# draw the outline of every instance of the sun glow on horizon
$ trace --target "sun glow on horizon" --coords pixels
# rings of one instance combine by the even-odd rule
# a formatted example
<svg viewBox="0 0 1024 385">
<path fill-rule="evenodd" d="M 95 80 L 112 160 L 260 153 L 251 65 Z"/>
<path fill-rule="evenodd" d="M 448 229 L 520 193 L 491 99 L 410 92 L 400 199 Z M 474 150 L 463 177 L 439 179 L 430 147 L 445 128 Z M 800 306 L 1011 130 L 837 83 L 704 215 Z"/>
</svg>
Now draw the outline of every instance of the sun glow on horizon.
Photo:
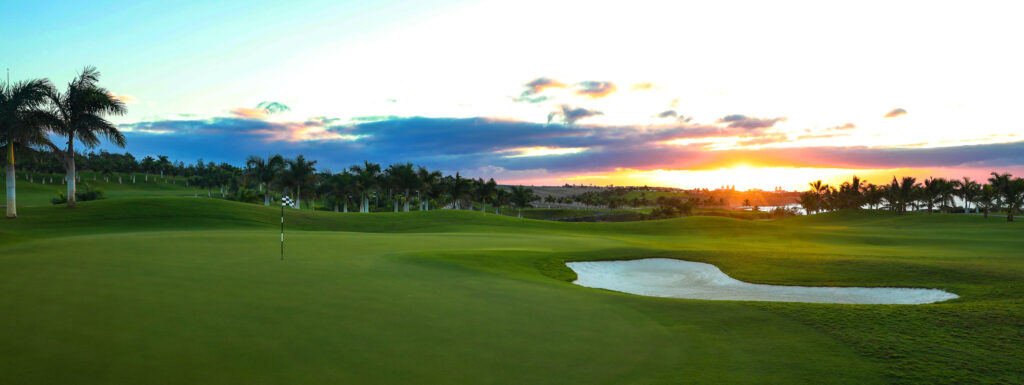
<svg viewBox="0 0 1024 385">
<path fill-rule="evenodd" d="M 638 186 L 643 185 L 691 189 L 702 188 L 715 189 L 727 186 L 734 186 L 736 190 L 743 191 L 755 189 L 769 191 L 779 188 L 789 191 L 802 191 L 807 189 L 808 183 L 818 180 L 833 186 L 838 186 L 855 175 L 866 181 L 877 184 L 885 184 L 895 175 L 906 175 L 911 176 L 928 175 L 931 170 L 915 169 L 861 169 L 798 167 L 763 167 L 744 164 L 738 164 L 731 167 L 705 170 L 674 170 L 658 169 L 652 170 L 618 169 L 608 174 L 582 175 L 563 179 L 569 183 L 591 183 L 595 185 L 605 185 Z"/>
</svg>

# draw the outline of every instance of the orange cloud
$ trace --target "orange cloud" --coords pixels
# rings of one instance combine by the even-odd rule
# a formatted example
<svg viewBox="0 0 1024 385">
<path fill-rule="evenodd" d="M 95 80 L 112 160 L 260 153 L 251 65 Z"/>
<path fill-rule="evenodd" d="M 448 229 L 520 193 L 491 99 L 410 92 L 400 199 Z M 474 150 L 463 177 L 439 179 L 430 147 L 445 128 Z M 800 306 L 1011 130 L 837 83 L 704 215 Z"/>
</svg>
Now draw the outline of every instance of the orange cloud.
<svg viewBox="0 0 1024 385">
<path fill-rule="evenodd" d="M 109 94 L 113 99 L 118 100 L 124 103 L 131 104 L 137 103 L 137 99 L 135 97 L 128 95 L 119 95 L 111 93 L 112 94 Z"/>
<path fill-rule="evenodd" d="M 585 81 L 576 84 L 576 88 L 575 93 L 578 95 L 587 96 L 591 98 L 602 98 L 618 90 L 614 83 L 605 81 Z"/>
<path fill-rule="evenodd" d="M 906 110 L 902 108 L 897 108 L 890 111 L 883 116 L 886 118 L 891 118 L 896 117 L 907 114 Z"/>
<path fill-rule="evenodd" d="M 635 84 L 630 88 L 635 91 L 642 90 L 650 90 L 655 88 L 654 84 L 651 82 L 642 82 L 644 83 L 639 83 Z"/>
<path fill-rule="evenodd" d="M 251 119 L 264 119 L 268 116 L 266 109 L 257 109 L 240 107 L 229 110 L 231 114 L 237 117 Z"/>
</svg>

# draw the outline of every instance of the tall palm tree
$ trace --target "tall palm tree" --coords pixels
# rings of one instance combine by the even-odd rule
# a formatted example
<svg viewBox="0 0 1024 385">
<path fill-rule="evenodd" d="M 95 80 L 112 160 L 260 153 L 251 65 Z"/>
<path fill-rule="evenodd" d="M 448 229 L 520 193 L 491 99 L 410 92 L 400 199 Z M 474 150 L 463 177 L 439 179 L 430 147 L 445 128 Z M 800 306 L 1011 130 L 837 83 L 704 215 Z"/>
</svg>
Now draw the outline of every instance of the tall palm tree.
<svg viewBox="0 0 1024 385">
<path fill-rule="evenodd" d="M 457 210 L 461 208 L 461 200 L 470 194 L 472 186 L 472 182 L 470 179 L 462 178 L 459 172 L 456 172 L 455 178 L 451 180 L 451 184 L 448 186 L 449 194 L 453 202 L 453 208 Z"/>
<path fill-rule="evenodd" d="M 264 203 L 266 207 L 270 205 L 270 195 L 271 184 L 279 178 L 281 171 L 284 167 L 285 163 L 284 159 L 281 155 L 277 154 L 264 159 L 261 157 L 253 155 L 248 158 L 246 164 L 248 168 L 248 173 L 259 183 L 261 192 L 266 189 L 264 195 Z"/>
<path fill-rule="evenodd" d="M 16 83 L 0 85 L 0 143 L 6 144 L 7 150 L 6 185 L 7 200 L 6 217 L 13 218 L 17 216 L 16 203 L 15 146 L 41 145 L 49 141 L 46 136 L 44 128 L 37 122 L 40 115 L 39 108 L 45 103 L 47 94 L 52 87 L 49 81 L 44 79 L 38 79 Z"/>
<path fill-rule="evenodd" d="M 494 200 L 495 210 L 495 214 L 500 214 L 499 209 L 503 206 L 507 205 L 510 201 L 511 197 L 511 193 L 507 190 L 503 188 L 498 188 L 495 193 Z"/>
<path fill-rule="evenodd" d="M 309 161 L 300 154 L 295 159 L 291 159 L 286 161 L 287 166 L 284 178 L 289 187 L 294 187 L 296 192 L 296 198 L 295 200 L 296 208 L 301 208 L 302 187 L 309 186 L 314 179 L 316 170 L 315 166 L 317 162 L 316 160 Z M 312 210 L 313 207 L 312 202 L 308 202 Z"/>
<path fill-rule="evenodd" d="M 999 194 L 999 199 L 1005 207 L 1007 211 L 1007 221 L 1013 222 L 1015 212 L 1019 209 L 1024 198 L 1024 179 L 1018 178 L 1014 178 L 1008 173 L 999 174 L 993 171 L 989 180 L 991 184 Z"/>
<path fill-rule="evenodd" d="M 516 207 L 520 209 L 517 217 L 521 217 L 521 209 L 528 206 L 536 198 L 533 193 L 533 189 L 525 188 L 521 186 L 515 186 L 511 188 L 511 200 Z"/>
<path fill-rule="evenodd" d="M 486 212 L 486 205 L 488 201 L 492 201 L 498 189 L 493 177 L 486 182 L 481 182 L 477 184 L 475 194 L 481 202 L 481 212 Z"/>
<path fill-rule="evenodd" d="M 894 176 L 891 187 L 894 191 L 896 200 L 896 210 L 898 214 L 902 214 L 906 212 L 907 205 L 914 201 L 916 190 L 916 177 L 903 177 L 901 181 L 897 181 Z"/>
<path fill-rule="evenodd" d="M 957 192 L 963 201 L 964 207 L 964 213 L 970 213 L 970 208 L 969 204 L 972 203 L 979 192 L 980 187 L 977 182 L 973 181 L 968 177 L 963 177 L 961 181 L 956 181 L 956 185 L 958 188 Z"/>
<path fill-rule="evenodd" d="M 364 161 L 364 166 L 355 165 L 350 167 L 350 171 L 356 176 L 356 190 L 360 196 L 360 212 L 370 212 L 369 203 L 369 195 L 379 188 L 380 180 L 381 168 L 379 164 L 372 163 L 368 161 Z"/>
<path fill-rule="evenodd" d="M 420 203 L 420 211 L 428 211 L 430 198 L 441 192 L 438 183 L 442 177 L 441 171 L 430 171 L 424 167 L 419 167 L 417 170 L 417 180 L 420 184 L 417 190 L 417 196 Z"/>
<path fill-rule="evenodd" d="M 420 185 L 417 173 L 412 163 L 406 163 L 404 164 L 396 164 L 389 166 L 387 174 L 394 188 L 400 191 L 404 191 L 404 197 L 403 212 L 410 212 L 410 191 Z M 396 212 L 398 202 L 396 198 L 395 204 Z"/>
<path fill-rule="evenodd" d="M 339 211 L 339 202 L 344 212 L 348 213 L 348 203 L 356 185 L 356 177 L 347 170 L 344 170 L 340 173 L 334 174 L 330 176 L 325 184 L 328 186 L 326 194 L 333 203 L 335 213 Z"/>
<path fill-rule="evenodd" d="M 995 187 L 990 184 L 983 185 L 980 185 L 978 193 L 975 197 L 974 204 L 984 213 L 984 217 L 987 219 L 992 209 L 998 205 L 999 197 L 999 193 Z"/>
<path fill-rule="evenodd" d="M 111 123 L 104 119 L 104 115 L 123 115 L 127 110 L 123 102 L 113 97 L 109 91 L 97 85 L 101 73 L 94 67 L 88 65 L 78 76 L 69 83 L 65 92 L 61 93 L 51 89 L 48 96 L 52 109 L 46 116 L 45 121 L 46 126 L 55 133 L 68 139 L 63 150 L 51 143 L 46 144 L 63 160 L 67 175 L 67 207 L 75 207 L 75 192 L 76 170 L 74 146 L 76 139 L 88 148 L 93 148 L 100 143 L 101 136 L 121 148 L 125 147 L 127 138 Z"/>
</svg>

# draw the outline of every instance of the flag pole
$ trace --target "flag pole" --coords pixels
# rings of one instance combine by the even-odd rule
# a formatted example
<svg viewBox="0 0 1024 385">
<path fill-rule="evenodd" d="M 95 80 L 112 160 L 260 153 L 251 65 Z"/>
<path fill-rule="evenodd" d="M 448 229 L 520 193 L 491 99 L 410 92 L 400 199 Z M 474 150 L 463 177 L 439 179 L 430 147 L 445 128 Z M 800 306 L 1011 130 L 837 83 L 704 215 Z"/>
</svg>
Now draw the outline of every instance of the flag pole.
<svg viewBox="0 0 1024 385">
<path fill-rule="evenodd" d="M 281 209 L 281 251 L 280 260 L 284 261 L 283 260 L 284 250 L 284 216 L 283 218 L 284 212 L 284 200 L 282 200 Z"/>
</svg>

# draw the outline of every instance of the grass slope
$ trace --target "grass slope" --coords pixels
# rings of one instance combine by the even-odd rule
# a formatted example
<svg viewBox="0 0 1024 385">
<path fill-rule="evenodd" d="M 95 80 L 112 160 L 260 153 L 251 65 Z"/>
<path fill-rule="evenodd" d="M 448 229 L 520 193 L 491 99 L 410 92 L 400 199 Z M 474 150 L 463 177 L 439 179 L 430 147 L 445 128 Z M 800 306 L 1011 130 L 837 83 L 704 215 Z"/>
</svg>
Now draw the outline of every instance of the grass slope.
<svg viewBox="0 0 1024 385">
<path fill-rule="evenodd" d="M 80 192 L 89 189 L 102 189 L 106 198 L 152 197 L 159 196 L 191 196 L 197 193 L 205 193 L 194 188 L 185 186 L 185 178 L 179 177 L 172 180 L 176 183 L 168 183 L 173 178 L 167 178 L 167 182 L 155 175 L 150 175 L 147 182 L 144 173 L 136 173 L 136 183 L 131 183 L 129 174 L 123 174 L 122 183 L 118 183 L 116 175 L 111 176 L 110 182 L 105 182 L 102 175 L 96 175 L 94 181 L 92 172 L 86 171 L 81 174 L 81 181 L 75 186 Z M 38 180 L 34 183 L 24 180 L 19 173 L 19 178 L 16 182 L 17 192 L 17 203 L 19 210 L 24 207 L 52 205 L 51 200 L 67 189 L 66 185 L 61 183 L 61 176 L 53 176 L 54 184 L 49 183 L 43 184 Z M 6 188 L 0 194 L 0 206 L 6 206 Z M 0 184 L 6 184 L 6 178 L 0 175 Z"/>
<path fill-rule="evenodd" d="M 132 198 L 85 202 L 79 208 L 25 207 L 17 219 L 0 221 L 0 366 L 0 383 L 616 383 L 1018 383 L 1024 381 L 1017 367 L 1024 359 L 1024 227 L 994 217 L 915 214 L 899 217 L 879 212 L 837 213 L 772 221 L 743 221 L 713 216 L 630 223 L 559 223 L 453 211 L 357 214 L 287 210 L 288 241 L 285 261 L 278 260 L 279 209 L 204 198 Z M 739 280 L 776 284 L 938 287 L 958 293 L 962 298 L 944 303 L 918 306 L 832 305 L 706 301 L 648 298 L 574 286 L 564 261 L 634 258 L 655 256 L 711 262 Z"/>
</svg>

